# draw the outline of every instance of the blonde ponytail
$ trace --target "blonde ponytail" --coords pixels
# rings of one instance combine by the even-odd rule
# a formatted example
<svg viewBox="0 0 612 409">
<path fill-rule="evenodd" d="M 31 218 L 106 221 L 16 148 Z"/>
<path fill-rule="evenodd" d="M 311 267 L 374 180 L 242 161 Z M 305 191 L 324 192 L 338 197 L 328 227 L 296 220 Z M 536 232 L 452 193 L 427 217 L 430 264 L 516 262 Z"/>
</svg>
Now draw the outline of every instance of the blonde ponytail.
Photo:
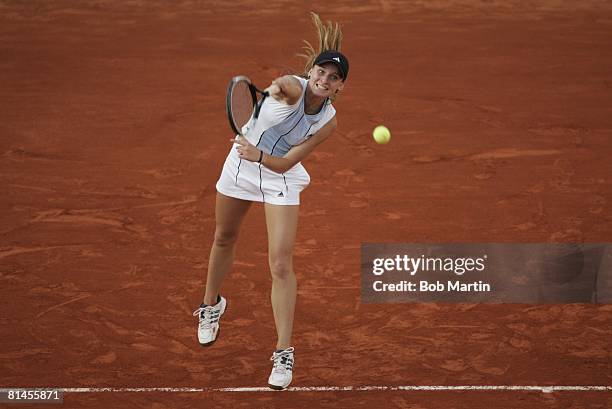
<svg viewBox="0 0 612 409">
<path fill-rule="evenodd" d="M 308 76 L 308 73 L 313 66 L 316 58 L 322 51 L 330 50 L 341 51 L 341 44 L 343 36 L 340 25 L 329 21 L 324 25 L 317 13 L 311 12 L 312 20 L 318 35 L 318 42 L 316 50 L 309 41 L 304 40 L 303 53 L 297 55 L 304 58 L 305 58 L 304 76 Z"/>
</svg>

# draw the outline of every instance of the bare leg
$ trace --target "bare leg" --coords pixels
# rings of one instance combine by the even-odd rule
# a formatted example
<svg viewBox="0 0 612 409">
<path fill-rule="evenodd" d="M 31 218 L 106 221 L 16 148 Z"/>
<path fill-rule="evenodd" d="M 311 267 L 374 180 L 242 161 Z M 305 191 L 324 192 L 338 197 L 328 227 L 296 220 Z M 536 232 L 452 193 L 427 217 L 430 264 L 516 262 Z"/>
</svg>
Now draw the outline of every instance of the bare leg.
<svg viewBox="0 0 612 409">
<path fill-rule="evenodd" d="M 269 260 L 272 277 L 272 285 L 271 298 L 278 338 L 276 349 L 287 349 L 291 344 L 291 339 L 297 291 L 297 283 L 293 268 L 293 248 L 298 224 L 299 206 L 290 206 L 266 204 L 265 209 L 268 234 Z"/>
<path fill-rule="evenodd" d="M 253 202 L 232 198 L 217 192 L 215 213 L 216 223 L 214 241 L 211 249 L 207 275 L 205 295 L 203 300 L 205 304 L 210 305 L 216 304 L 222 282 L 226 274 L 232 266 L 235 252 L 235 245 L 241 224 L 252 203 Z"/>
</svg>

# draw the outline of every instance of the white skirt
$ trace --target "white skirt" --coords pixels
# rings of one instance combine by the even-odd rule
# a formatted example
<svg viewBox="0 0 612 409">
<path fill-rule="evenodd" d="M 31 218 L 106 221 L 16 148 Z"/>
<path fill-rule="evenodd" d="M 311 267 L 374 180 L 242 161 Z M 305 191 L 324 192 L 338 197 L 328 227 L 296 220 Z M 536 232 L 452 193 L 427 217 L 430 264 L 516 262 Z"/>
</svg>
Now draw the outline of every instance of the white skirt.
<svg viewBox="0 0 612 409">
<path fill-rule="evenodd" d="M 236 150 L 237 144 L 234 144 L 230 150 L 223 167 L 221 175 L 216 185 L 217 191 L 224 195 L 244 200 L 261 202 L 279 205 L 300 205 L 300 192 L 308 186 L 311 179 L 303 166 L 300 162 L 286 172 L 281 174 L 272 171 L 258 163 L 245 160 L 240 158 Z"/>
</svg>

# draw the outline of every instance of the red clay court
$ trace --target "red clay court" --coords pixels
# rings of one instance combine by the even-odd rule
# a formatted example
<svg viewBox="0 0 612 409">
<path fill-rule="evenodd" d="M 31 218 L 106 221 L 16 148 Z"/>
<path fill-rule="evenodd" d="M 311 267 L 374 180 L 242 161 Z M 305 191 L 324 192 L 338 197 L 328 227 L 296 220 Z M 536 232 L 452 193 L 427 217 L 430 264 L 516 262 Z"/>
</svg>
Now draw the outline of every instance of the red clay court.
<svg viewBox="0 0 612 409">
<path fill-rule="evenodd" d="M 587 304 L 363 304 L 360 299 L 360 243 L 612 242 L 612 4 L 604 1 L 484 1 L 466 0 L 337 2 L 93 1 L 0 1 L 0 295 L 1 314 L 0 388 L 23 387 L 86 388 L 65 394 L 63 407 L 162 408 L 225 407 L 396 408 L 612 408 L 612 306 Z M 215 186 L 231 137 L 224 109 L 226 85 L 233 75 L 246 74 L 262 86 L 280 74 L 301 71 L 300 40 L 315 40 L 308 11 L 341 23 L 345 34 L 343 50 L 351 60 L 351 75 L 337 103 L 339 130 L 304 162 L 313 182 L 303 194 L 295 261 L 299 289 L 294 332 L 296 368 L 291 390 L 279 393 L 265 390 L 275 336 L 269 297 L 270 285 L 263 208 L 254 205 L 242 231 L 235 268 L 222 289 L 229 302 L 220 338 L 212 348 L 202 349 L 196 341 L 197 320 L 190 315 L 200 302 L 213 232 Z M 604 386 L 599 390 L 483 389 L 402 390 L 401 386 L 460 386 Z M 393 135 L 389 145 L 377 146 L 370 137 L 374 125 L 388 125 Z"/>
</svg>

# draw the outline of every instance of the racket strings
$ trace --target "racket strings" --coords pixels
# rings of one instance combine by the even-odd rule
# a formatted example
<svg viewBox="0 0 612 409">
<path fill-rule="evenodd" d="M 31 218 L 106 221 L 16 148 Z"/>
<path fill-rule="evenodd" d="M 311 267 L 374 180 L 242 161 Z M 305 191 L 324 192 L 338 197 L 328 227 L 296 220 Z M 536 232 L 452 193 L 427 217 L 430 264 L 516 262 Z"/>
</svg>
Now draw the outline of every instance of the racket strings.
<svg viewBox="0 0 612 409">
<path fill-rule="evenodd" d="M 239 81 L 234 86 L 232 90 L 230 103 L 231 107 L 232 118 L 237 129 L 241 131 L 248 123 L 253 115 L 255 102 L 249 84 L 245 81 Z"/>
</svg>

